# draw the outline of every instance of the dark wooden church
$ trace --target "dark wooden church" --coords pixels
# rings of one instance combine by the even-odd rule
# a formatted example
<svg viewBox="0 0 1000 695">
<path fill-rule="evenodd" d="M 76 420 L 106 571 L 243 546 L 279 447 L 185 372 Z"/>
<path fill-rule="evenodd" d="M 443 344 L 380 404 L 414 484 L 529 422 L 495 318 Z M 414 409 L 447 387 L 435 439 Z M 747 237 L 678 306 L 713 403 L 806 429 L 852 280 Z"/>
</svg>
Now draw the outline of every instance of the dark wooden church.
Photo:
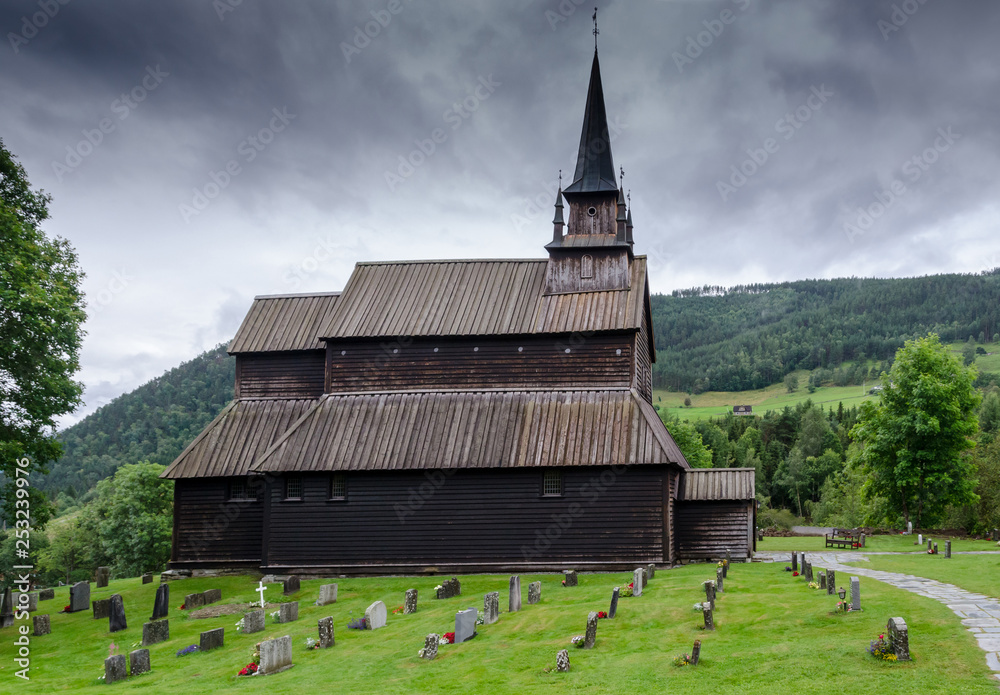
<svg viewBox="0 0 1000 695">
<path fill-rule="evenodd" d="M 751 554 L 754 543 L 754 473 L 752 469 L 691 469 L 652 406 L 651 364 L 655 361 L 646 259 L 633 253 L 633 222 L 613 164 L 598 59 L 595 51 L 574 181 L 556 196 L 553 233 L 546 258 L 526 260 L 455 260 L 358 263 L 342 292 L 257 297 L 228 349 L 237 359 L 235 398 L 163 473 L 176 481 L 172 568 L 246 568 L 295 573 L 408 573 L 579 569 L 631 569 L 638 565 Z"/>
</svg>

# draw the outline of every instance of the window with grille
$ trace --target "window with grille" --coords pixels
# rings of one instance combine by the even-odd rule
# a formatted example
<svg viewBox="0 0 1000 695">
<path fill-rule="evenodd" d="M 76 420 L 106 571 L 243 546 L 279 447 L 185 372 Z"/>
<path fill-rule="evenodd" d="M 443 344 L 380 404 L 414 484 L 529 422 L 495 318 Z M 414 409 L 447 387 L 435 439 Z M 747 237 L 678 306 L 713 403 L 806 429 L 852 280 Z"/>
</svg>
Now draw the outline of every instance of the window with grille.
<svg viewBox="0 0 1000 695">
<path fill-rule="evenodd" d="M 300 500 L 302 497 L 302 479 L 299 477 L 288 477 L 285 481 L 285 500 Z"/>
<path fill-rule="evenodd" d="M 562 496 L 562 477 L 560 471 L 545 471 L 543 478 L 543 496 Z"/>
<path fill-rule="evenodd" d="M 331 477 L 330 484 L 330 500 L 346 500 L 347 492 L 346 477 L 341 474 L 336 474 Z"/>
<path fill-rule="evenodd" d="M 236 478 L 229 481 L 228 499 L 233 500 L 251 500 L 256 501 L 258 498 L 259 486 L 255 481 L 244 478 Z"/>
<path fill-rule="evenodd" d="M 594 268 L 593 257 L 590 255 L 584 255 L 581 260 L 581 278 L 592 278 L 593 276 Z"/>
</svg>

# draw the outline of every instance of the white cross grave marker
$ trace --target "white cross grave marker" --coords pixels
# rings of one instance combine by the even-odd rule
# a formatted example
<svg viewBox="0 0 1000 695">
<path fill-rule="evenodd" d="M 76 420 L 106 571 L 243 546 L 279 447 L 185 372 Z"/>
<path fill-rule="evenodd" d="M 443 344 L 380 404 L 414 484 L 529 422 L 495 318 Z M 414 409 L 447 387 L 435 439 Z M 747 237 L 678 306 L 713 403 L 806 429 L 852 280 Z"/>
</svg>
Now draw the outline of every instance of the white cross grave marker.
<svg viewBox="0 0 1000 695">
<path fill-rule="evenodd" d="M 265 606 L 264 596 L 264 592 L 268 588 L 264 586 L 261 580 L 257 589 L 256 590 L 261 595 L 260 601 L 260 605 L 263 609 Z"/>
</svg>

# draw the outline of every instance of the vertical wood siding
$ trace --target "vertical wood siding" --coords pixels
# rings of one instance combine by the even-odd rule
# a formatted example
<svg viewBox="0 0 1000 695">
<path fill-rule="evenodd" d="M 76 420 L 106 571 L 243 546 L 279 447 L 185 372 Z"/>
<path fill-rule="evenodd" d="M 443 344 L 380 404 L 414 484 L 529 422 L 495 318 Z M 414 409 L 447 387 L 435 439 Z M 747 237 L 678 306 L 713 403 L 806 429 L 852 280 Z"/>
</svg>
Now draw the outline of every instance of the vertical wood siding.
<svg viewBox="0 0 1000 695">
<path fill-rule="evenodd" d="M 228 479 L 217 478 L 179 479 L 175 482 L 175 539 L 171 561 L 181 566 L 187 562 L 208 562 L 223 567 L 227 562 L 259 564 L 261 556 L 261 533 L 263 525 L 263 501 L 228 501 Z"/>
<path fill-rule="evenodd" d="M 301 351 L 297 352 L 248 354 L 237 355 L 236 398 L 257 398 L 278 397 L 294 399 L 320 397 L 324 391 L 324 351 Z"/>
<path fill-rule="evenodd" d="M 676 533 L 679 559 L 722 559 L 728 548 L 734 557 L 749 557 L 751 545 L 748 529 L 751 522 L 750 501 L 710 501 L 682 502 L 676 503 Z"/>
<path fill-rule="evenodd" d="M 652 371 L 647 330 L 647 320 L 644 313 L 642 325 L 635 335 L 635 354 L 633 374 L 633 386 L 647 401 L 652 402 L 652 392 L 651 375 Z"/>
</svg>

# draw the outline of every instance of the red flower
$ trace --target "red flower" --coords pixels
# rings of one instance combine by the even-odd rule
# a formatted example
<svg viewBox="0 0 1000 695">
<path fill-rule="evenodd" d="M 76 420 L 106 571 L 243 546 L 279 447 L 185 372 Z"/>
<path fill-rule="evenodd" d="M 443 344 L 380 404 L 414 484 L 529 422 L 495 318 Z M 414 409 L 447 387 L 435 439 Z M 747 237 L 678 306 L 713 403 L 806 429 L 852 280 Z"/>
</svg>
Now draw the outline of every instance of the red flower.
<svg viewBox="0 0 1000 695">
<path fill-rule="evenodd" d="M 797 571 L 793 571 L 792 575 L 793 577 L 798 576 L 799 576 L 799 573 Z"/>
<path fill-rule="evenodd" d="M 443 635 L 444 637 L 448 642 L 453 644 L 455 640 L 455 633 L 453 632 L 448 632 Z"/>
<path fill-rule="evenodd" d="M 604 611 L 599 611 L 597 616 L 600 620 L 601 619 L 607 618 L 607 613 Z"/>
<path fill-rule="evenodd" d="M 71 605 L 66 605 L 63 610 L 65 612 L 71 612 Z"/>
<path fill-rule="evenodd" d="M 183 604 L 179 607 L 179 610 L 185 610 L 186 608 L 186 604 L 187 603 Z"/>
<path fill-rule="evenodd" d="M 629 589 L 633 589 L 634 587 L 634 582 L 630 582 L 628 586 Z"/>
<path fill-rule="evenodd" d="M 561 582 L 562 586 L 565 586 L 566 584 L 565 580 L 564 580 Z"/>
<path fill-rule="evenodd" d="M 258 666 L 256 663 L 252 662 L 240 670 L 238 675 L 243 676 L 247 676 L 252 675 L 257 672 Z"/>
</svg>

